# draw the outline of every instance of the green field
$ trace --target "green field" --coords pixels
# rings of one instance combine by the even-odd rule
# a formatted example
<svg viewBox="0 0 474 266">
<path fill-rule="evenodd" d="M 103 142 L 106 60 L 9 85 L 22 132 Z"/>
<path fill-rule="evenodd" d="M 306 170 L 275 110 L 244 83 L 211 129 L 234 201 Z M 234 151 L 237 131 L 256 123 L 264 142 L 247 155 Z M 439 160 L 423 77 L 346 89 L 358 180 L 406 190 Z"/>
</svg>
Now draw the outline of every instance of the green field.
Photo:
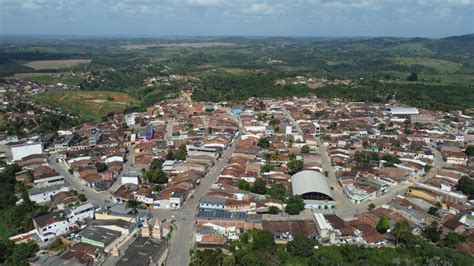
<svg viewBox="0 0 474 266">
<path fill-rule="evenodd" d="M 71 90 L 69 91 L 49 91 L 36 96 L 33 99 L 36 103 L 59 108 L 76 114 L 85 120 L 93 120 L 97 121 L 106 116 L 112 112 L 116 113 L 121 112 L 126 108 L 136 105 L 138 101 L 127 94 L 118 92 L 98 91 L 85 91 Z"/>
<path fill-rule="evenodd" d="M 427 58 L 401 58 L 395 61 L 401 65 L 408 66 L 412 66 L 417 65 L 431 68 L 437 71 L 437 72 L 446 73 L 452 73 L 457 71 L 461 69 L 462 68 L 462 64 L 451 61 L 439 59 Z"/>
<path fill-rule="evenodd" d="M 13 76 L 9 77 L 9 79 L 20 79 L 33 81 L 51 84 L 63 83 L 64 84 L 77 85 L 81 83 L 84 79 L 81 75 L 77 74 L 78 75 L 71 75 L 67 74 L 59 76 L 55 76 L 54 77 L 55 73 L 18 73 Z"/>
</svg>

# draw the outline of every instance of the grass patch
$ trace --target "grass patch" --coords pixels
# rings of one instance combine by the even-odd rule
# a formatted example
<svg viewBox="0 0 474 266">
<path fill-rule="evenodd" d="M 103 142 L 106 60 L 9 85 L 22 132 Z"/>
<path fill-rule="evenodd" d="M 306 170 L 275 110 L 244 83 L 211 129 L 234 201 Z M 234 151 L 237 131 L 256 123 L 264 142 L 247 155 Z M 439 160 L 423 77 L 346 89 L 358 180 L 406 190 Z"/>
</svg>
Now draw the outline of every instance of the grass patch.
<svg viewBox="0 0 474 266">
<path fill-rule="evenodd" d="M 18 73 L 13 76 L 9 77 L 9 79 L 20 79 L 33 81 L 51 84 L 61 83 L 66 84 L 77 85 L 81 83 L 84 79 L 81 75 L 71 75 L 67 74 L 61 75 L 57 75 L 60 73 Z"/>
<path fill-rule="evenodd" d="M 65 68 L 74 66 L 82 64 L 90 64 L 92 60 L 88 59 L 65 59 L 63 60 L 45 60 L 31 61 L 24 64 L 22 65 L 32 68 L 36 70 L 50 69 L 54 69 Z"/>
<path fill-rule="evenodd" d="M 400 58 L 396 60 L 396 63 L 401 65 L 408 66 L 415 66 L 417 65 L 431 68 L 439 72 L 446 73 L 452 73 L 457 71 L 461 69 L 462 68 L 462 64 L 447 60 L 428 58 L 408 57 L 406 58 Z"/>
<path fill-rule="evenodd" d="M 70 90 L 68 91 L 49 91 L 36 96 L 33 99 L 36 103 L 60 108 L 78 115 L 85 120 L 93 120 L 98 121 L 103 117 L 112 112 L 117 113 L 123 112 L 125 108 L 137 105 L 139 103 L 136 99 L 125 93 L 102 91 L 86 91 Z"/>
</svg>

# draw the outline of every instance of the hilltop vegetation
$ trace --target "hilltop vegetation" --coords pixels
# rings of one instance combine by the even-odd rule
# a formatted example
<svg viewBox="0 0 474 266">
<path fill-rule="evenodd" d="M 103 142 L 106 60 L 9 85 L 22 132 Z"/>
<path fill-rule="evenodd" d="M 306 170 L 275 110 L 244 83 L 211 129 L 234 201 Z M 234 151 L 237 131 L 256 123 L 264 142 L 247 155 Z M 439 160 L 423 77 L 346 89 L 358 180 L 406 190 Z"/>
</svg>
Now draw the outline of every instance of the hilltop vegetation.
<svg viewBox="0 0 474 266">
<path fill-rule="evenodd" d="M 440 39 L 383 37 L 383 38 L 248 38 L 237 37 L 209 40 L 123 39 L 83 39 L 41 42 L 37 41 L 25 41 L 0 44 L 0 76 L 10 76 L 20 73 L 46 73 L 79 72 L 90 73 L 93 78 L 86 79 L 76 78 L 65 81 L 81 85 L 81 90 L 94 90 L 124 92 L 139 100 L 141 109 L 157 101 L 178 96 L 181 90 L 192 90 L 194 100 L 212 101 L 245 99 L 249 97 L 279 97 L 313 94 L 335 98 L 340 97 L 358 100 L 385 101 L 393 97 L 405 103 L 425 108 L 441 110 L 470 109 L 474 107 L 474 101 L 470 101 L 474 88 L 474 34 Z M 350 86 L 326 86 L 320 90 L 300 85 L 276 86 L 274 80 L 301 76 L 331 79 L 350 79 L 354 83 Z M 74 60 L 78 62 L 86 58 L 92 60 L 89 64 L 84 64 L 45 68 L 36 71 L 28 66 L 27 62 L 41 60 Z M 146 86 L 143 80 L 157 76 L 168 77 L 174 75 L 183 75 L 196 78 L 192 80 L 176 80 Z M 417 80 L 406 81 L 413 72 L 417 74 Z M 136 110 L 135 106 L 126 110 Z M 51 78 L 42 78 L 51 82 Z M 30 79 L 42 80 L 38 77 Z"/>
</svg>

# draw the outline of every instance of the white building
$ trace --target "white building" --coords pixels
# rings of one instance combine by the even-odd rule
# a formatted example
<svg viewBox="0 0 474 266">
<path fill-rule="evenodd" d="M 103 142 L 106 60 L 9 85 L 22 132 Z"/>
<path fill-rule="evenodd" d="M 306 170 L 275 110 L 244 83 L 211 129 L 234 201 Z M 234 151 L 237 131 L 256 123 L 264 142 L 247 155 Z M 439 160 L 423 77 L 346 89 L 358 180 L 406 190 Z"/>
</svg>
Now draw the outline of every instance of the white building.
<svg viewBox="0 0 474 266">
<path fill-rule="evenodd" d="M 135 114 L 127 114 L 126 116 L 125 114 L 125 118 L 127 125 L 128 127 L 129 125 L 129 127 L 134 125 L 136 124 L 135 117 L 136 119 Z"/>
<path fill-rule="evenodd" d="M 28 190 L 29 198 L 30 200 L 35 202 L 38 203 L 42 203 L 51 201 L 52 197 L 58 193 L 61 192 L 70 191 L 69 187 L 66 187 L 60 184 L 60 185 L 47 186 L 45 187 L 33 188 Z"/>
<path fill-rule="evenodd" d="M 11 150 L 12 160 L 15 161 L 21 160 L 23 158 L 30 155 L 41 154 L 43 153 L 43 147 L 41 143 L 39 142 L 27 142 L 25 143 L 19 144 L 15 144 L 11 146 Z"/>
<path fill-rule="evenodd" d="M 129 183 L 138 185 L 140 180 L 139 174 L 136 172 L 129 172 L 125 174 L 124 174 L 121 179 L 122 185 Z"/>
<path fill-rule="evenodd" d="M 82 205 L 66 210 L 57 211 L 33 218 L 33 223 L 40 239 L 44 242 L 55 238 L 59 236 L 67 234 L 75 228 L 77 228 L 77 223 L 85 221 L 87 219 L 93 219 L 95 214 L 95 210 L 92 204 L 87 203 Z"/>
<path fill-rule="evenodd" d="M 299 172 L 292 176 L 291 181 L 292 191 L 293 195 L 300 195 L 303 199 L 305 204 L 305 208 L 312 209 L 315 213 L 316 211 L 325 212 L 331 212 L 336 210 L 335 201 L 331 191 L 331 189 L 327 180 L 321 173 L 315 171 L 309 170 L 305 170 L 300 172 Z"/>
</svg>

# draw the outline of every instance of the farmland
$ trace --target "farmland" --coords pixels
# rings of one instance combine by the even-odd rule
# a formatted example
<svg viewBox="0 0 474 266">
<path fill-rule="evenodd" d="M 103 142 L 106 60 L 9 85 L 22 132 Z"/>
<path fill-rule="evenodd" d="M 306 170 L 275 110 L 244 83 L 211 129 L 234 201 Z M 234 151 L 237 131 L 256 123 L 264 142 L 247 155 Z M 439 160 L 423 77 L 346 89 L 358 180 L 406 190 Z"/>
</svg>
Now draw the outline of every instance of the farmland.
<svg viewBox="0 0 474 266">
<path fill-rule="evenodd" d="M 88 64 L 92 61 L 89 59 L 65 59 L 63 60 L 43 60 L 31 61 L 24 64 L 23 65 L 27 67 L 29 67 L 36 70 L 53 69 L 66 68 L 76 66 L 82 64 Z"/>
<path fill-rule="evenodd" d="M 101 91 L 84 91 L 71 90 L 67 91 L 49 91 L 36 96 L 33 99 L 36 103 L 59 108 L 76 114 L 85 120 L 93 120 L 97 121 L 111 113 L 117 113 L 122 112 L 125 108 L 133 106 L 137 104 L 137 100 L 125 93 Z"/>
<path fill-rule="evenodd" d="M 60 83 L 66 84 L 77 85 L 82 82 L 84 78 L 80 74 L 60 73 L 43 73 L 17 73 L 14 75 L 7 78 L 10 79 L 21 79 L 51 84 Z"/>
</svg>

